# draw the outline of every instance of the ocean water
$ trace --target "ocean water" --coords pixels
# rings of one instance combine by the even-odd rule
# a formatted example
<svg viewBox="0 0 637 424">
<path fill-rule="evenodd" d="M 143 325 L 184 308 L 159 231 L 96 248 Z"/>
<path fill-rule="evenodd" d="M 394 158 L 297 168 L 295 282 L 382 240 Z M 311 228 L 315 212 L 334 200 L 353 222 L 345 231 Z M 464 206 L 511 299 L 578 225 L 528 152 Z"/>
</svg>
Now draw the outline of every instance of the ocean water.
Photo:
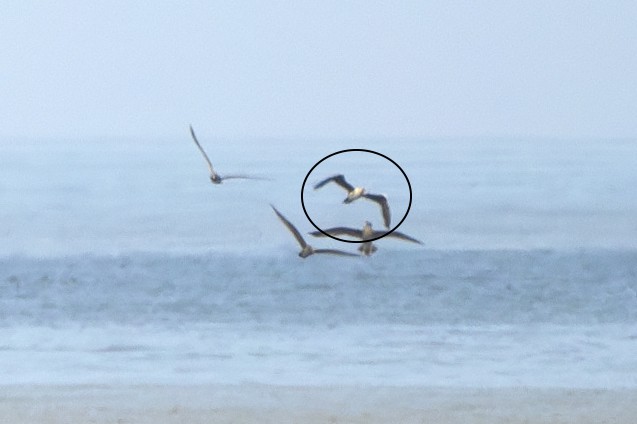
<svg viewBox="0 0 637 424">
<path fill-rule="evenodd" d="M 407 140 L 352 142 L 301 140 L 215 140 L 202 131 L 197 133 L 220 173 L 248 173 L 271 179 L 266 181 L 231 181 L 215 187 L 208 182 L 205 165 L 185 131 L 181 140 L 3 141 L 0 147 L 0 375 L 2 384 L 215 383 L 406 385 L 469 387 L 575 387 L 598 388 L 637 387 L 637 166 L 637 142 L 629 140 Z M 324 156 L 346 148 L 366 148 L 387 154 L 404 168 L 412 187 L 412 207 L 400 230 L 424 241 L 424 246 L 383 239 L 374 257 L 346 258 L 315 255 L 304 260 L 297 256 L 299 247 L 269 208 L 272 203 L 304 233 L 313 230 L 301 207 L 301 185 L 311 167 Z M 342 206 L 343 191 L 333 186 L 311 191 L 311 184 L 338 171 L 389 196 L 395 217 L 405 210 L 410 195 L 394 166 L 355 154 L 319 165 L 309 177 L 304 196 L 313 219 L 326 225 L 361 226 L 364 219 L 381 226 L 377 205 L 367 201 Z M 356 245 L 306 237 L 312 245 L 355 251 Z"/>
</svg>

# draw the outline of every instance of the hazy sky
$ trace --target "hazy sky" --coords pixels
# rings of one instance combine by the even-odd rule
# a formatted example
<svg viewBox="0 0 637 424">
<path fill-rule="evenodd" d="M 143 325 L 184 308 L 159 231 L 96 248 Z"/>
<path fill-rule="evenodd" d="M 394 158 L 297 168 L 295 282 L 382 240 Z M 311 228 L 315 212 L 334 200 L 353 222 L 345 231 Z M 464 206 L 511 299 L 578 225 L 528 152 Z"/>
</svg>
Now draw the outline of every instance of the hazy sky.
<svg viewBox="0 0 637 424">
<path fill-rule="evenodd" d="M 28 137 L 175 137 L 184 135 L 190 122 L 203 134 L 224 137 L 309 137 L 316 138 L 486 136 L 637 137 L 637 2 L 531 1 L 404 2 L 334 1 L 188 1 L 4 1 L 0 7 L 0 140 Z"/>
</svg>

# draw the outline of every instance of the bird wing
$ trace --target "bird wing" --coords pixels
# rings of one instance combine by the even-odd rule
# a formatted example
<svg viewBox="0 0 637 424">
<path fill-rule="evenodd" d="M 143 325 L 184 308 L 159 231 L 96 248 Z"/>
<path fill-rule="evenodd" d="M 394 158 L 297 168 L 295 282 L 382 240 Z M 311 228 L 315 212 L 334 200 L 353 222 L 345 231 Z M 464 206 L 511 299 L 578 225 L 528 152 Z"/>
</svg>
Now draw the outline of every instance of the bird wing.
<svg viewBox="0 0 637 424">
<path fill-rule="evenodd" d="M 389 207 L 387 199 L 384 195 L 372 194 L 367 193 L 362 196 L 377 203 L 380 205 L 384 222 L 385 228 L 390 228 L 390 224 L 391 216 Z"/>
<path fill-rule="evenodd" d="M 334 249 L 316 249 L 315 248 L 314 253 L 321 254 L 330 254 L 344 256 L 354 256 L 356 257 L 361 255 L 357 254 Z"/>
<path fill-rule="evenodd" d="M 407 235 L 403 233 L 397 231 L 393 231 L 392 233 L 387 234 L 387 237 L 390 237 L 399 239 L 412 242 L 419 244 L 423 244 L 421 241 Z M 375 238 L 380 236 L 384 236 L 385 232 L 380 231 L 375 231 L 373 234 L 374 239 Z"/>
<path fill-rule="evenodd" d="M 307 244 L 295 226 L 288 221 L 273 205 L 270 205 L 279 218 L 288 229 L 294 236 L 299 244 L 300 244 L 302 248 L 306 248 Z"/>
<path fill-rule="evenodd" d="M 259 177 L 244 175 L 236 174 L 238 175 L 231 175 L 221 176 L 222 180 L 231 179 L 241 179 L 260 180 L 270 180 L 269 178 Z"/>
<path fill-rule="evenodd" d="M 193 129 L 192 125 L 190 125 L 190 132 L 193 139 L 196 145 L 200 151 L 208 165 L 211 176 L 215 177 L 219 177 L 218 176 L 214 170 L 211 162 L 209 158 L 204 150 L 200 144 L 197 138 Z"/>
<path fill-rule="evenodd" d="M 357 238 L 362 239 L 362 231 L 360 230 L 344 227 L 335 227 L 324 230 L 324 232 L 330 235 L 335 235 L 337 236 L 342 235 L 346 235 Z M 312 235 L 316 237 L 322 237 L 326 235 L 319 231 L 315 231 L 310 233 Z"/>
<path fill-rule="evenodd" d="M 334 182 L 349 192 L 353 190 L 354 190 L 354 188 L 351 184 L 347 183 L 343 175 L 339 174 L 325 179 L 320 182 L 314 186 L 315 190 L 320 188 L 326 184 L 333 181 Z"/>
</svg>

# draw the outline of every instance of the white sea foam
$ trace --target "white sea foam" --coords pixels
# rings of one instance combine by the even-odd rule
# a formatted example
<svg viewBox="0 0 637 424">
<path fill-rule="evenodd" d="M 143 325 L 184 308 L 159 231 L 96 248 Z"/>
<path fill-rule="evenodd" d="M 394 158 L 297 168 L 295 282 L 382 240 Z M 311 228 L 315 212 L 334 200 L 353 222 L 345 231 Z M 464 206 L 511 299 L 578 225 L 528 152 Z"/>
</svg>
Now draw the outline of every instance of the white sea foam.
<svg viewBox="0 0 637 424">
<path fill-rule="evenodd" d="M 25 327 L 1 328 L 0 370 L 5 384 L 87 384 L 104 383 L 237 384 L 246 382 L 268 384 L 434 386 L 467 387 L 510 387 L 514 386 L 604 388 L 636 388 L 637 384 L 635 351 L 637 330 L 634 325 L 557 326 L 551 325 L 519 326 L 443 326 L 349 325 L 331 328 L 315 326 L 276 326 L 218 323 L 170 329 L 154 326 L 105 326 Z"/>
</svg>

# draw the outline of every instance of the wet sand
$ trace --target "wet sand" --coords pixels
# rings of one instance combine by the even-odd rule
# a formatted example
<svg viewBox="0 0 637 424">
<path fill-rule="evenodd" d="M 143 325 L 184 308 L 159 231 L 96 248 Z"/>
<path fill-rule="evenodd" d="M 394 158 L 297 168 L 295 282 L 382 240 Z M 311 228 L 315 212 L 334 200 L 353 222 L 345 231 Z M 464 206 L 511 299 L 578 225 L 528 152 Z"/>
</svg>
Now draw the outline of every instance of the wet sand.
<svg viewBox="0 0 637 424">
<path fill-rule="evenodd" d="M 238 423 L 475 423 L 548 423 L 634 423 L 637 416 L 637 390 L 601 390 L 514 388 L 480 389 L 412 387 L 337 387 L 275 386 L 246 384 L 240 385 L 165 386 L 155 385 L 122 386 L 112 385 L 42 386 L 38 385 L 0 386 L 0 421 L 10 423 Z"/>
</svg>

